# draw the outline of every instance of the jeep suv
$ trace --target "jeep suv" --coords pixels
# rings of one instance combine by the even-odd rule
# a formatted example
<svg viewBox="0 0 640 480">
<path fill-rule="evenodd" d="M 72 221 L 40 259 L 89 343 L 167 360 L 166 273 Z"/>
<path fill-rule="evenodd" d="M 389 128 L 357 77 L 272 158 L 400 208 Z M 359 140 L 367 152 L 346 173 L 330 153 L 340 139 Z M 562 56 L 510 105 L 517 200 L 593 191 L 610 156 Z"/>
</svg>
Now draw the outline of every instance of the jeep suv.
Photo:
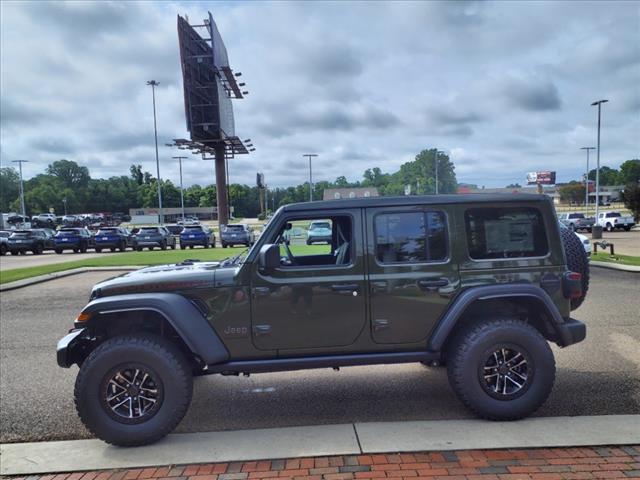
<svg viewBox="0 0 640 480">
<path fill-rule="evenodd" d="M 432 366 L 446 366 L 450 383 L 461 402 L 478 415 L 491 420 L 514 420 L 531 414 L 546 401 L 555 379 L 555 361 L 549 342 L 565 347 L 585 339 L 586 325 L 570 316 L 585 298 L 589 272 L 585 251 L 573 232 L 559 228 L 551 201 L 544 195 L 458 195 L 383 197 L 303 203 L 281 207 L 251 250 L 220 262 L 185 261 L 174 265 L 148 267 L 95 285 L 72 330 L 57 345 L 57 361 L 61 367 L 80 366 L 75 386 L 75 403 L 80 419 L 95 436 L 115 445 L 139 445 L 156 441 L 170 432 L 182 419 L 191 401 L 193 376 L 210 374 L 233 375 L 315 368 L 419 362 Z M 294 225 L 307 225 L 317 220 L 331 225 L 330 244 L 306 246 L 305 238 L 288 235 Z"/>
</svg>

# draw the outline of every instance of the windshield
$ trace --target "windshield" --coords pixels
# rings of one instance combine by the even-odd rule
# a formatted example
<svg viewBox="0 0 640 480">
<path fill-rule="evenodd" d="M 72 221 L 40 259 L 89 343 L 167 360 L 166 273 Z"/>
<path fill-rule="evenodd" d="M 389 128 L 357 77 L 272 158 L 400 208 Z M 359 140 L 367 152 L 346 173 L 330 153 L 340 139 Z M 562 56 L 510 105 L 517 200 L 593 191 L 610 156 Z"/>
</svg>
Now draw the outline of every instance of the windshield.
<svg viewBox="0 0 640 480">
<path fill-rule="evenodd" d="M 576 218 L 581 219 L 586 217 L 581 213 L 576 213 L 569 216 L 572 218 Z"/>
<path fill-rule="evenodd" d="M 321 229 L 331 229 L 331 227 L 329 223 L 327 222 L 322 222 L 320 223 L 312 223 L 310 227 L 310 230 Z"/>
<path fill-rule="evenodd" d="M 241 225 L 229 225 L 226 227 L 226 231 L 243 232 L 244 232 L 244 227 Z"/>
<path fill-rule="evenodd" d="M 197 232 L 198 232 L 202 231 L 202 227 L 198 226 L 186 226 L 185 228 L 184 226 L 184 231 Z"/>
<path fill-rule="evenodd" d="M 67 236 L 78 235 L 80 231 L 76 230 L 63 230 L 65 229 L 61 230 L 57 233 L 61 236 Z"/>
<path fill-rule="evenodd" d="M 154 234 L 159 233 L 157 228 L 141 228 L 139 232 L 139 233 L 150 234 Z"/>
</svg>

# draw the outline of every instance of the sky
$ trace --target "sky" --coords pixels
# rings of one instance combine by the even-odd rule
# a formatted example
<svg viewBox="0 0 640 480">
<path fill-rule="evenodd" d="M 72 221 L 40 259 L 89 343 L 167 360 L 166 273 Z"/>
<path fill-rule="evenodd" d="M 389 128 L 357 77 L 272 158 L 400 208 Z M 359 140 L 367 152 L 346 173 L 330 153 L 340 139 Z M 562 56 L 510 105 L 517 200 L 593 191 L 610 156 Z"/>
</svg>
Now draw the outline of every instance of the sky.
<svg viewBox="0 0 640 480">
<path fill-rule="evenodd" d="M 250 95 L 234 102 L 237 135 L 252 139 L 256 152 L 230 160 L 230 181 L 255 185 L 255 172 L 262 171 L 269 186 L 297 185 L 309 177 L 304 153 L 315 153 L 314 180 L 332 180 L 342 175 L 355 182 L 366 168 L 378 167 L 392 173 L 426 147 L 447 151 L 455 165 L 458 181 L 494 187 L 524 182 L 527 171 L 556 170 L 559 182 L 582 178 L 587 158 L 580 146 L 596 146 L 597 108 L 589 105 L 595 100 L 608 99 L 602 110 L 601 164 L 617 168 L 624 160 L 640 157 L 640 2 L 504 2 L 183 2 L 0 2 L 0 163 L 6 167 L 14 159 L 26 159 L 25 179 L 42 172 L 50 162 L 66 157 L 88 167 L 93 178 L 127 175 L 130 164 L 140 164 L 155 175 L 152 99 L 148 79 L 161 82 L 156 91 L 161 177 L 179 183 L 177 163 L 171 157 L 183 153 L 164 145 L 174 138 L 187 138 L 175 16 L 187 14 L 191 23 L 201 23 L 210 9 L 226 44 L 231 67 L 240 72 Z M 183 164 L 185 185 L 214 183 L 213 163 L 192 154 Z"/>
</svg>

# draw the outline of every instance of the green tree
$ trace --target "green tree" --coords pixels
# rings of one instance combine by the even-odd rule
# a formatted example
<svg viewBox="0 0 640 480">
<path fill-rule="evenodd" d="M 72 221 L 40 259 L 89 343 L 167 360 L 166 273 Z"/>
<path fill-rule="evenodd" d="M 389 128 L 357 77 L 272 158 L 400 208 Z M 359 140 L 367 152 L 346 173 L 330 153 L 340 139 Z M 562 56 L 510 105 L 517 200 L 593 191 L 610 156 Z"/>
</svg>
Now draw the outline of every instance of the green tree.
<svg viewBox="0 0 640 480">
<path fill-rule="evenodd" d="M 613 185 L 620 185 L 619 171 L 611 168 L 607 166 L 601 166 L 600 169 L 600 185 L 604 185 L 608 186 Z M 589 180 L 596 181 L 596 169 L 591 169 L 588 175 Z"/>
<path fill-rule="evenodd" d="M 90 178 L 89 172 L 88 168 L 77 164 L 76 162 L 63 159 L 54 162 L 47 167 L 46 173 L 55 177 L 60 180 L 61 183 L 64 187 L 76 189 L 82 189 L 87 188 Z"/>
<path fill-rule="evenodd" d="M 513 183 L 508 185 L 504 188 L 522 188 L 522 186 L 518 183 Z"/>
<path fill-rule="evenodd" d="M 142 171 L 142 166 L 140 165 L 131 165 L 130 168 L 130 173 L 131 177 L 138 185 L 142 185 L 144 181 L 144 175 Z"/>
<path fill-rule="evenodd" d="M 585 185 L 581 182 L 576 181 L 572 181 L 567 184 L 558 187 L 558 191 L 560 195 L 561 200 L 565 202 L 579 202 L 584 201 L 585 195 Z"/>
<path fill-rule="evenodd" d="M 636 183 L 630 183 L 626 185 L 624 189 L 621 193 L 622 200 L 627 208 L 632 211 L 634 218 L 636 222 L 640 221 L 640 185 L 637 181 Z"/>
<path fill-rule="evenodd" d="M 620 167 L 619 177 L 620 183 L 626 185 L 632 183 L 637 184 L 640 180 L 640 159 L 631 159 L 633 160 L 628 160 L 622 163 Z"/>
<path fill-rule="evenodd" d="M 10 204 L 18 198 L 19 194 L 19 187 L 20 179 L 18 171 L 12 167 L 2 167 L 0 170 L 0 212 L 8 212 L 10 209 Z"/>
</svg>

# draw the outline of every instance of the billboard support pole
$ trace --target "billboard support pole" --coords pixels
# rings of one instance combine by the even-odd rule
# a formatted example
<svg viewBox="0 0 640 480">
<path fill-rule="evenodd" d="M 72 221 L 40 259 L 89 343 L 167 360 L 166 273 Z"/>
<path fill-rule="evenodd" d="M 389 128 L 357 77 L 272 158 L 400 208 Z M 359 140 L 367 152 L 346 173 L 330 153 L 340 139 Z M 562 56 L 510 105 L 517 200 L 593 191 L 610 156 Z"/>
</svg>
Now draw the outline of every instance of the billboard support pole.
<svg viewBox="0 0 640 480">
<path fill-rule="evenodd" d="M 226 161 L 225 156 L 225 147 L 223 143 L 220 143 L 215 146 L 215 163 L 217 204 L 218 214 L 218 221 L 219 225 L 227 225 L 229 220 L 228 209 L 226 177 L 225 165 Z"/>
</svg>

